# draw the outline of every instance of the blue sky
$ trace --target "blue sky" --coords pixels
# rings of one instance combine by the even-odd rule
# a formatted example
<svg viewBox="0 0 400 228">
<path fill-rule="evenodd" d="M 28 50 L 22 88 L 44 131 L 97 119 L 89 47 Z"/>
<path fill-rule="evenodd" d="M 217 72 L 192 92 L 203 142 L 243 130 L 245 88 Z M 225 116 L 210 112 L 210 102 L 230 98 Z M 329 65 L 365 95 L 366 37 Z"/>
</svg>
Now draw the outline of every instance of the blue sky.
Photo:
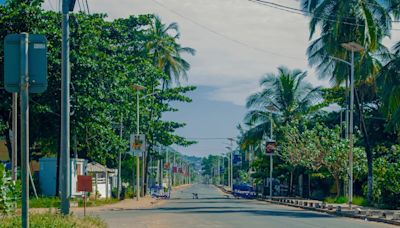
<svg viewBox="0 0 400 228">
<path fill-rule="evenodd" d="M 0 4 L 4 4 L 5 2 L 5 0 L 0 0 Z"/>
<path fill-rule="evenodd" d="M 192 67 L 189 73 L 189 80 L 186 84 L 195 85 L 200 88 L 191 95 L 194 101 L 190 104 L 179 104 L 180 112 L 166 115 L 165 118 L 170 119 L 182 120 L 189 125 L 177 132 L 187 137 L 231 137 L 237 135 L 236 125 L 242 120 L 245 113 L 244 104 L 247 96 L 259 90 L 258 82 L 265 73 L 276 72 L 277 67 L 284 65 L 292 69 L 297 68 L 308 71 L 307 81 L 317 86 L 330 86 L 329 81 L 319 79 L 312 68 L 308 64 L 306 50 L 310 42 L 309 37 L 309 18 L 299 15 L 257 4 L 247 0 L 88 0 L 90 12 L 107 13 L 109 20 L 130 15 L 147 14 L 158 14 L 165 23 L 178 22 L 181 35 L 181 44 L 198 50 L 196 56 L 187 58 Z M 196 145 L 181 150 L 190 155 L 204 156 L 208 154 L 216 154 L 226 151 L 224 141 L 208 141 L 201 141 Z M 272 0 L 270 1 L 292 7 L 299 8 L 299 0 Z M 51 10 L 59 10 L 59 0 L 45 0 L 44 8 Z M 393 31 L 391 39 L 386 39 L 384 43 L 389 47 L 393 46 L 394 42 L 400 40 L 400 31 Z M 400 30 L 400 24 L 396 23 L 393 27 Z M 79 4 L 74 8 L 79 11 Z"/>
<path fill-rule="evenodd" d="M 204 86 L 200 86 L 194 91 L 188 95 L 193 99 L 193 103 L 178 103 L 173 105 L 179 109 L 179 112 L 171 113 L 164 116 L 165 119 L 181 121 L 189 124 L 185 128 L 178 130 L 178 134 L 191 138 L 199 139 L 199 143 L 186 148 L 178 148 L 186 154 L 193 155 L 202 156 L 210 154 L 226 153 L 225 147 L 229 140 L 219 138 L 221 138 L 236 137 L 236 126 L 243 118 L 245 111 L 244 107 L 230 102 L 216 101 L 209 98 L 216 89 L 211 87 Z M 217 138 L 219 139 L 200 139 L 198 138 Z"/>
</svg>

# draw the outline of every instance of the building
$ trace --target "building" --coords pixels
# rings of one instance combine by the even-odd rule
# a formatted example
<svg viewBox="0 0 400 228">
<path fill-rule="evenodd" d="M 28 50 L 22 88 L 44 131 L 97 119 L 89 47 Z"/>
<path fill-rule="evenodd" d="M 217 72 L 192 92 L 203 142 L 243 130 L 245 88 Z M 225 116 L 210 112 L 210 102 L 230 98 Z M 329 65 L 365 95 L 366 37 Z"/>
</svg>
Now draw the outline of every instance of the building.
<svg viewBox="0 0 400 228">
<path fill-rule="evenodd" d="M 96 162 L 92 162 L 87 164 L 86 170 L 88 175 L 92 176 L 93 184 L 93 193 L 96 198 L 107 198 L 111 197 L 112 189 L 117 187 L 118 174 L 118 170 L 114 169 L 110 169 Z"/>
<path fill-rule="evenodd" d="M 40 187 L 42 195 L 49 196 L 56 196 L 57 162 L 57 158 L 49 157 L 39 158 L 39 164 L 40 168 L 39 175 L 39 179 Z M 70 161 L 71 173 L 70 183 L 71 189 L 70 188 L 71 197 L 78 197 L 82 196 L 83 192 L 76 192 L 77 186 L 76 187 L 77 180 L 77 175 L 85 175 L 86 173 L 87 160 L 81 159 L 72 158 Z"/>
</svg>

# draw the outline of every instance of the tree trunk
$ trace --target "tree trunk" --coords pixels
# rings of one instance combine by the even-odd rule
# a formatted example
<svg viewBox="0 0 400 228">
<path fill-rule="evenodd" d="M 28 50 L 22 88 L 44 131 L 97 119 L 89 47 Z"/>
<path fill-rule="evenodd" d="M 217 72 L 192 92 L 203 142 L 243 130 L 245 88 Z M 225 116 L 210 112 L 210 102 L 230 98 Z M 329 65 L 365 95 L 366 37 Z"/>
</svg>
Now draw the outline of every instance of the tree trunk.
<svg viewBox="0 0 400 228">
<path fill-rule="evenodd" d="M 290 196 L 292 196 L 293 182 L 294 168 L 292 171 L 291 169 L 290 176 L 290 181 L 289 185 L 288 194 Z"/>
<path fill-rule="evenodd" d="M 336 198 L 338 198 L 341 194 L 340 185 L 340 181 L 338 176 L 334 176 L 335 183 L 336 189 Z"/>
<path fill-rule="evenodd" d="M 372 199 L 373 189 L 373 159 L 372 150 L 366 127 L 364 116 L 364 111 L 362 105 L 362 103 L 359 98 L 358 92 L 356 89 L 356 102 L 360 113 L 361 127 L 366 146 L 365 147 L 366 154 L 367 160 L 368 174 L 368 178 L 367 189 L 368 187 L 367 194 L 367 203 L 371 203 Z"/>
</svg>

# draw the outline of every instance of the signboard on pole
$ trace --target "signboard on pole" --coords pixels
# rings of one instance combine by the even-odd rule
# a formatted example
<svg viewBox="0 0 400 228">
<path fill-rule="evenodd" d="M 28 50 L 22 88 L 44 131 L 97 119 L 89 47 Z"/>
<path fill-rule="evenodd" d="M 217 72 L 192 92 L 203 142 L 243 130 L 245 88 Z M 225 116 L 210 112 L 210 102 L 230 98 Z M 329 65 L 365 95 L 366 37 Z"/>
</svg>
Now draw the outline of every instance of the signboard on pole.
<svg viewBox="0 0 400 228">
<path fill-rule="evenodd" d="M 145 135 L 143 134 L 138 134 L 140 135 L 135 134 L 131 134 L 130 139 L 130 153 L 136 156 L 142 156 L 142 155 L 145 151 Z"/>
<path fill-rule="evenodd" d="M 90 176 L 78 175 L 77 178 L 77 191 L 81 191 L 84 192 L 83 198 L 84 200 L 84 216 L 86 216 L 86 193 L 88 192 L 92 192 L 92 177 Z"/>
<path fill-rule="evenodd" d="M 88 192 L 92 192 L 92 176 L 77 175 L 77 191 Z"/>
<path fill-rule="evenodd" d="M 266 154 L 271 155 L 273 155 L 276 149 L 276 142 L 271 140 L 272 141 L 267 141 L 266 144 L 265 148 Z"/>
<path fill-rule="evenodd" d="M 167 161 L 164 165 L 164 169 L 167 170 L 170 168 L 170 163 L 168 162 Z"/>
<path fill-rule="evenodd" d="M 43 35 L 29 34 L 28 49 L 28 63 L 29 93 L 41 93 L 45 91 L 48 85 L 47 78 L 47 38 Z M 23 56 L 21 56 L 21 40 L 22 34 L 10 34 L 5 37 L 4 44 L 4 83 L 6 91 L 12 93 L 20 92 L 21 74 L 22 76 L 21 68 L 19 66 Z"/>
</svg>

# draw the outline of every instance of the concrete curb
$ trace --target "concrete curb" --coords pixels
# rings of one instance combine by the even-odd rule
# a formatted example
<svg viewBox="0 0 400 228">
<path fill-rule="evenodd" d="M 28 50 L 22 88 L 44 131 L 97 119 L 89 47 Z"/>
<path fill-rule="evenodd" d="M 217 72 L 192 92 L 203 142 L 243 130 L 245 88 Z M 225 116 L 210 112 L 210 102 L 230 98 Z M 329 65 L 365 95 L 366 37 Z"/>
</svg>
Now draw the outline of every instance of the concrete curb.
<svg viewBox="0 0 400 228">
<path fill-rule="evenodd" d="M 270 200 L 271 199 L 264 199 L 258 198 L 256 200 L 270 203 L 280 205 L 293 207 L 300 208 L 304 210 L 314 211 L 322 213 L 329 214 L 335 216 L 346 217 L 365 220 L 383 223 L 400 226 L 400 214 L 392 212 L 377 210 L 366 210 L 356 209 L 356 211 L 343 211 L 341 206 L 337 206 L 329 205 L 319 201 L 299 199 L 300 198 L 282 198 Z M 220 189 L 226 194 L 230 194 L 233 192 L 227 190 L 221 186 L 216 186 Z M 387 219 L 390 215 L 392 216 L 392 219 Z"/>
</svg>

